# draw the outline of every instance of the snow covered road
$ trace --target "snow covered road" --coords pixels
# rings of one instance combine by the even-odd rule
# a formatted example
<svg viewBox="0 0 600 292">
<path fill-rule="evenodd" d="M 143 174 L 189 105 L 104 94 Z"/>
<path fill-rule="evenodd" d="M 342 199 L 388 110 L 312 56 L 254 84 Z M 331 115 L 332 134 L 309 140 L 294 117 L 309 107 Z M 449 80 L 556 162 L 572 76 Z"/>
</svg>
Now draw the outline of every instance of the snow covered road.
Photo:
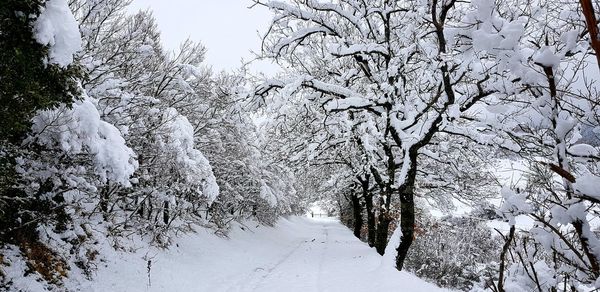
<svg viewBox="0 0 600 292">
<path fill-rule="evenodd" d="M 235 226 L 227 240 L 201 230 L 196 234 L 187 235 L 176 240 L 177 244 L 169 250 L 139 251 L 133 255 L 119 257 L 109 261 L 106 267 L 100 268 L 94 281 L 81 290 L 85 291 L 225 291 L 235 292 L 266 291 L 300 291 L 304 292 L 321 291 L 441 291 L 438 287 L 423 281 L 408 273 L 396 271 L 393 267 L 381 265 L 381 257 L 364 243 L 353 237 L 352 232 L 334 219 L 313 219 L 302 217 L 282 218 L 275 227 L 253 226 Z M 148 279 L 147 262 L 144 257 L 153 260 Z"/>
</svg>

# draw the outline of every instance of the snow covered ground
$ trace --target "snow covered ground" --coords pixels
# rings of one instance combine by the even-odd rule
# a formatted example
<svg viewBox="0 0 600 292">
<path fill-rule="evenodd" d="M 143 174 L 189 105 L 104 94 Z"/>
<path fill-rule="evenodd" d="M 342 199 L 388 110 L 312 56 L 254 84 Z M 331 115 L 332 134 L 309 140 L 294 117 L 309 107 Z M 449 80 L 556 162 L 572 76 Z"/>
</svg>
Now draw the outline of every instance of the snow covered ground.
<svg viewBox="0 0 600 292">
<path fill-rule="evenodd" d="M 381 257 L 364 243 L 353 237 L 352 233 L 334 218 L 313 219 L 304 217 L 282 218 L 275 227 L 235 225 L 228 239 L 220 238 L 203 229 L 194 234 L 189 234 L 177 239 L 171 250 L 139 250 L 133 254 L 124 253 L 106 262 L 105 266 L 99 268 L 93 281 L 79 287 L 80 291 L 187 291 L 230 291 L 234 292 L 253 291 L 373 291 L 445 291 L 436 286 L 426 282 L 409 273 L 396 271 L 392 266 L 381 266 Z M 150 277 L 148 279 L 148 263 L 144 258 L 151 258 Z"/>
</svg>

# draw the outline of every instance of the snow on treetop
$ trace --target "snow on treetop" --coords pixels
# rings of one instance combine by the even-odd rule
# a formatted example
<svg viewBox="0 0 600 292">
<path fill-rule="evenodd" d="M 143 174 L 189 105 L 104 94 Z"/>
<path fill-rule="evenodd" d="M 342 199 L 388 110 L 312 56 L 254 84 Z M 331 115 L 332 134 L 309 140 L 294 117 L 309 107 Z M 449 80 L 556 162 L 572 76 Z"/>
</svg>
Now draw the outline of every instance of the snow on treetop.
<svg viewBox="0 0 600 292">
<path fill-rule="evenodd" d="M 82 46 L 82 42 L 78 24 L 68 5 L 68 0 L 48 0 L 44 9 L 34 23 L 34 37 L 38 43 L 49 46 L 49 62 L 60 66 L 65 67 L 73 62 L 73 55 L 80 50 Z"/>
<path fill-rule="evenodd" d="M 70 155 L 75 155 L 87 153 L 94 157 L 94 171 L 104 181 L 109 180 L 129 186 L 129 179 L 136 169 L 138 165 L 134 158 L 135 154 L 127 145 L 117 128 L 111 124 L 101 120 L 100 115 L 91 98 L 87 98 L 74 104 L 70 110 L 65 105 L 55 110 L 41 111 L 33 120 L 32 131 L 37 142 L 50 147 L 55 145 Z"/>
</svg>

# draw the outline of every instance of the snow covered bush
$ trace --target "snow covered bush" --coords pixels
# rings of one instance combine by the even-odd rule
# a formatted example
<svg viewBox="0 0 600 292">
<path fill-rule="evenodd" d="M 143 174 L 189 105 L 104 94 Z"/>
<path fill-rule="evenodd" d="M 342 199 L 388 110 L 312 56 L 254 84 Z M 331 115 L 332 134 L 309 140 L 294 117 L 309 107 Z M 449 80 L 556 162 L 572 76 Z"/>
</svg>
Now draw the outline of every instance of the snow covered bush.
<svg viewBox="0 0 600 292">
<path fill-rule="evenodd" d="M 429 218 L 421 216 L 418 221 L 415 243 L 407 257 L 406 268 L 420 277 L 430 280 L 443 287 L 458 289 L 464 291 L 469 291 L 474 287 L 488 280 L 489 276 L 496 275 L 498 257 L 501 241 L 498 237 L 494 237 L 490 228 L 486 224 L 486 220 L 475 217 L 454 217 L 450 216 L 439 218 Z"/>
<path fill-rule="evenodd" d="M 35 39 L 41 44 L 49 47 L 47 62 L 58 65 L 61 67 L 66 67 L 72 63 L 74 54 L 81 50 L 81 36 L 78 25 L 68 5 L 68 0 L 47 0 L 40 14 L 36 19 L 33 25 L 34 29 Z"/>
<path fill-rule="evenodd" d="M 80 31 L 66 0 L 45 1 L 10 1 L 2 6 L 2 25 L 0 31 L 2 38 L 2 52 L 13 54 L 9 60 L 2 59 L 2 113 L 9 111 L 21 116 L 16 120 L 3 116 L 2 121 L 15 122 L 12 126 L 3 123 L 3 136 L 2 147 L 3 169 L 10 169 L 10 175 L 3 185 L 0 203 L 2 227 L 0 235 L 0 246 L 3 256 L 2 268 L 7 263 L 12 266 L 3 276 L 0 284 L 3 288 L 28 290 L 23 275 L 31 274 L 38 280 L 60 286 L 73 269 L 72 263 L 80 254 L 77 246 L 85 241 L 85 233 L 82 228 L 93 213 L 98 202 L 97 189 L 104 185 L 113 184 L 129 186 L 129 179 L 136 169 L 135 155 L 116 128 L 102 119 L 98 111 L 94 100 L 86 96 L 79 84 L 79 64 L 73 62 L 74 56 L 81 48 Z M 18 80 L 11 78 L 17 72 Z"/>
<path fill-rule="evenodd" d="M 0 112 L 0 133 L 3 140 L 11 139 L 13 143 L 26 135 L 30 125 L 30 120 L 37 110 L 51 108 L 63 103 L 70 103 L 73 99 L 78 97 L 78 90 L 77 83 L 74 79 L 80 75 L 76 64 L 71 64 L 74 54 L 80 48 L 81 40 L 77 25 L 65 1 L 59 0 L 22 0 L 6 0 L 0 8 L 1 21 L 0 26 L 0 75 L 2 79 L 0 86 L 1 102 L 2 108 Z"/>
</svg>

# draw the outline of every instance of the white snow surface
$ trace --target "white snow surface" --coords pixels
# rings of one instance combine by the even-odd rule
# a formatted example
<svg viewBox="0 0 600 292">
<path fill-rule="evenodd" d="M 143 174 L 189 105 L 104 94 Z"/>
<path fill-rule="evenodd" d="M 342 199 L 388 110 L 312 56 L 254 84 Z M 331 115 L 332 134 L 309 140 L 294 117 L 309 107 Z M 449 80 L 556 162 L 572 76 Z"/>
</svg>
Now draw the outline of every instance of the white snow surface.
<svg viewBox="0 0 600 292">
<path fill-rule="evenodd" d="M 133 253 L 115 252 L 95 273 L 93 282 L 82 281 L 77 288 L 82 291 L 126 291 L 130 292 L 143 291 L 233 291 L 237 292 L 252 291 L 381 291 L 446 291 L 407 272 L 399 272 L 389 265 L 382 265 L 382 258 L 372 249 L 354 237 L 349 229 L 333 218 L 313 219 L 305 217 L 281 218 L 274 227 L 259 226 L 255 223 L 235 224 L 228 238 L 222 238 L 213 234 L 207 229 L 199 229 L 197 233 L 184 235 L 176 240 L 170 249 L 162 250 L 143 248 Z M 146 259 L 151 259 L 150 279 L 147 272 L 148 263 Z"/>
<path fill-rule="evenodd" d="M 79 30 L 79 26 L 77 21 L 69 8 L 67 0 L 48 0 L 44 9 L 33 24 L 34 28 L 34 37 L 38 43 L 49 46 L 49 62 L 56 64 L 62 67 L 66 67 L 73 62 L 73 55 L 81 49 L 82 45 L 81 35 Z"/>
</svg>

